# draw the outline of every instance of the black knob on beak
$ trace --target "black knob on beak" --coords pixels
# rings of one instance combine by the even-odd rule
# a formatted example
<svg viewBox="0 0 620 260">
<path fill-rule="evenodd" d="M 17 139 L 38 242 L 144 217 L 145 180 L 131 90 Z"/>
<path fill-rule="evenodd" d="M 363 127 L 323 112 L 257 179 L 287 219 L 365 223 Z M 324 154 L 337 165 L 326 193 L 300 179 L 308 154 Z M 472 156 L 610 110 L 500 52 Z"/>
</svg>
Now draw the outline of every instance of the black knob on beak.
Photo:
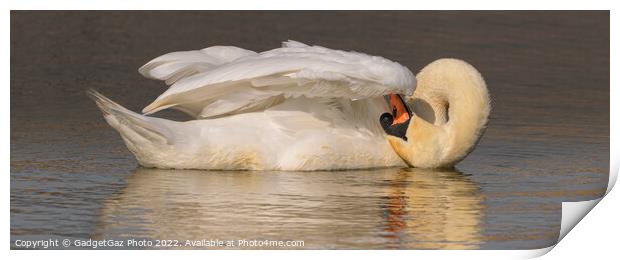
<svg viewBox="0 0 620 260">
<path fill-rule="evenodd" d="M 385 113 L 380 116 L 380 123 L 383 128 L 387 133 L 389 128 L 393 123 L 394 119 L 394 118 L 392 114 L 389 113 Z"/>
<path fill-rule="evenodd" d="M 395 124 L 393 125 L 394 120 L 394 116 L 389 113 L 385 113 L 380 116 L 380 123 L 386 134 L 394 136 L 401 138 L 405 141 L 407 141 L 407 139 L 406 135 L 410 119 L 402 123 Z"/>
</svg>

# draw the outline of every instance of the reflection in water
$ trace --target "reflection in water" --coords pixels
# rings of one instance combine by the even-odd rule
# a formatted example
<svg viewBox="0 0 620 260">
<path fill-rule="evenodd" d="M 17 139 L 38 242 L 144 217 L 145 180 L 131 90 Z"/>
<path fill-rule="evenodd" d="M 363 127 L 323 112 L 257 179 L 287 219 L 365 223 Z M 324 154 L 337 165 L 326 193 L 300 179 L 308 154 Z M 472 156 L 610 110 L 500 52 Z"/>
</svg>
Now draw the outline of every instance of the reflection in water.
<svg viewBox="0 0 620 260">
<path fill-rule="evenodd" d="M 397 172 L 389 190 L 390 194 L 386 203 L 387 213 L 387 229 L 392 245 L 398 245 L 398 247 L 456 249 L 475 249 L 482 241 L 482 236 L 480 230 L 483 206 L 481 202 L 482 197 L 479 193 L 479 187 L 464 175 L 458 172 L 445 170 L 408 169 Z M 403 244 L 403 237 L 411 242 Z"/>
<path fill-rule="evenodd" d="M 479 193 L 479 187 L 464 175 L 454 171 L 436 171 L 413 169 L 392 169 L 334 172 L 229 172 L 164 170 L 139 168 L 128 178 L 126 188 L 105 203 L 93 238 L 133 238 L 193 240 L 209 239 L 232 240 L 244 239 L 295 240 L 304 240 L 306 248 L 443 248 L 460 249 L 477 248 L 481 240 L 482 197 Z"/>
</svg>

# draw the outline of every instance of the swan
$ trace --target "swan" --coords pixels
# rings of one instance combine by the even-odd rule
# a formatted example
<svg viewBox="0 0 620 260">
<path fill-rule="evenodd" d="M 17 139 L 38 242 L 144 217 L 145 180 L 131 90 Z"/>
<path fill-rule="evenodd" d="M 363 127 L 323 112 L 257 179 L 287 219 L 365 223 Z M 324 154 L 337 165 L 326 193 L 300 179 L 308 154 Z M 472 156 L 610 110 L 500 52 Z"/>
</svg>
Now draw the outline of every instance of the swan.
<svg viewBox="0 0 620 260">
<path fill-rule="evenodd" d="M 128 110 L 93 89 L 86 91 L 101 110 L 107 123 L 119 132 L 127 147 L 142 166 L 157 168 L 223 170 L 333 170 L 412 166 L 417 167 L 450 167 L 469 153 L 482 133 L 490 109 L 486 86 L 480 75 L 470 64 L 454 59 L 442 59 L 432 63 L 422 70 L 417 79 L 409 69 L 397 63 L 378 56 L 330 49 L 289 40 L 283 43 L 282 47 L 259 53 L 232 46 L 214 46 L 199 50 L 174 52 L 157 57 L 138 69 L 144 77 L 165 81 L 170 87 L 139 113 Z M 194 119 L 182 122 L 158 118 L 150 115 L 165 109 L 176 109 L 189 115 Z"/>
</svg>

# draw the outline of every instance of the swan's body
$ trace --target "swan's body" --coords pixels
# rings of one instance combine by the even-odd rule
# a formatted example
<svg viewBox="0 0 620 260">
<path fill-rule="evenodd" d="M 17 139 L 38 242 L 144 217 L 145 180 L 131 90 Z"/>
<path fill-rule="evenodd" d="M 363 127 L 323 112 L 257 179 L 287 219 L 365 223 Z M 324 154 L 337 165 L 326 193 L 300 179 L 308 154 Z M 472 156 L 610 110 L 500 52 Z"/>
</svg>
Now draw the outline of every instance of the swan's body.
<svg viewBox="0 0 620 260">
<path fill-rule="evenodd" d="M 259 54 L 234 47 L 213 47 L 198 51 L 170 53 L 155 59 L 139 69 L 143 75 L 173 83 L 170 89 L 142 111 L 149 114 L 166 108 L 176 108 L 198 119 L 185 122 L 177 122 L 134 113 L 96 93 L 91 93 L 105 114 L 107 122 L 118 131 L 141 165 L 160 168 L 199 169 L 301 170 L 373 168 L 405 165 L 390 146 L 378 121 L 380 115 L 390 109 L 382 96 L 392 93 L 412 94 L 416 80 L 409 70 L 398 64 L 382 58 L 358 53 L 338 51 L 288 41 L 283 47 Z"/>
<path fill-rule="evenodd" d="M 149 167 L 185 169 L 312 170 L 358 169 L 406 165 L 402 158 L 411 166 L 434 167 L 449 166 L 444 157 L 423 154 L 424 149 L 440 154 L 434 146 L 422 147 L 411 144 L 428 142 L 415 137 L 404 143 L 397 137 L 387 136 L 379 122 L 380 115 L 391 110 L 383 96 L 393 93 L 422 98 L 433 91 L 412 93 L 416 86 L 416 78 L 407 68 L 383 58 L 359 53 L 339 51 L 288 41 L 281 48 L 261 53 L 257 53 L 235 47 L 216 46 L 196 51 L 170 53 L 156 58 L 139 69 L 147 77 L 166 81 L 171 87 L 143 110 L 144 115 L 130 111 L 94 91 L 88 92 L 103 111 L 106 121 L 120 133 L 127 146 L 141 165 Z M 166 108 L 174 108 L 193 116 L 195 120 L 179 122 L 147 116 Z M 414 135 L 421 120 L 413 115 L 406 135 Z M 424 162 L 441 159 L 441 163 L 419 163 L 419 156 Z M 434 134 L 430 139 L 443 138 L 443 133 Z M 435 120 L 438 127 L 447 121 Z M 467 138 L 477 140 L 478 136 Z"/>
<path fill-rule="evenodd" d="M 108 123 L 120 132 L 128 147 L 142 166 L 161 168 L 192 169 L 307 170 L 332 169 L 347 169 L 398 166 L 404 166 L 403 162 L 394 152 L 386 140 L 377 120 L 380 114 L 387 110 L 382 99 L 348 102 L 344 102 L 340 107 L 346 109 L 341 111 L 332 104 L 316 104 L 317 100 L 305 98 L 294 99 L 259 112 L 252 112 L 212 119 L 178 122 L 145 116 L 127 110 L 98 95 L 98 102 L 105 112 Z M 353 118 L 358 112 L 363 112 L 357 120 L 346 120 L 343 118 Z"/>
</svg>

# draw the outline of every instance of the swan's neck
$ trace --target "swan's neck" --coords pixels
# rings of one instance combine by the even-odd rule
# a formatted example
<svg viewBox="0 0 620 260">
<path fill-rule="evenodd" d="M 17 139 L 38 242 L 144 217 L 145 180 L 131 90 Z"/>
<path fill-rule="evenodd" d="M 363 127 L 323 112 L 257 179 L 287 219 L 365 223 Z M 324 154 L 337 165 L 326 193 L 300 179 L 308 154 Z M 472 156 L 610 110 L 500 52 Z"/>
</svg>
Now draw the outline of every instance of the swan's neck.
<svg viewBox="0 0 620 260">
<path fill-rule="evenodd" d="M 412 166 L 429 168 L 450 167 L 464 158 L 474 147 L 485 128 L 490 110 L 488 91 L 482 77 L 474 67 L 462 61 L 453 59 L 440 59 L 426 66 L 417 76 L 418 86 L 413 96 L 409 97 L 410 106 L 413 107 L 414 114 L 407 131 L 407 142 L 390 137 L 390 142 L 402 158 Z"/>
</svg>

